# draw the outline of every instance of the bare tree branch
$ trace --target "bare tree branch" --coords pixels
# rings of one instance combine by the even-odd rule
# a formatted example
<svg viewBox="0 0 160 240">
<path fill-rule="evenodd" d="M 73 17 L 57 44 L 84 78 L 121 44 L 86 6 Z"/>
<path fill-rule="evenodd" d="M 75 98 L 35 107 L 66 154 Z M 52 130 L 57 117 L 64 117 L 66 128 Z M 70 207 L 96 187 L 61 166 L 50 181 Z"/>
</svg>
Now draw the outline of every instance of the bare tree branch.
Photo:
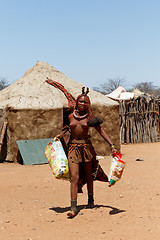
<svg viewBox="0 0 160 240">
<path fill-rule="evenodd" d="M 157 86 L 155 86 L 154 87 L 153 82 L 143 82 L 139 83 L 135 85 L 134 84 L 134 88 L 136 88 L 143 92 L 147 94 L 154 94 L 156 91 Z"/>
<path fill-rule="evenodd" d="M 6 79 L 7 78 L 1 77 L 0 78 L 0 90 L 1 90 L 9 86 L 9 84 Z"/>
<path fill-rule="evenodd" d="M 101 84 L 100 83 L 100 87 L 95 87 L 93 88 L 94 90 L 102 93 L 105 94 L 111 93 L 113 91 L 121 85 L 123 85 L 125 82 L 126 81 L 122 78 L 118 77 L 114 79 L 107 79 L 107 81 Z"/>
</svg>

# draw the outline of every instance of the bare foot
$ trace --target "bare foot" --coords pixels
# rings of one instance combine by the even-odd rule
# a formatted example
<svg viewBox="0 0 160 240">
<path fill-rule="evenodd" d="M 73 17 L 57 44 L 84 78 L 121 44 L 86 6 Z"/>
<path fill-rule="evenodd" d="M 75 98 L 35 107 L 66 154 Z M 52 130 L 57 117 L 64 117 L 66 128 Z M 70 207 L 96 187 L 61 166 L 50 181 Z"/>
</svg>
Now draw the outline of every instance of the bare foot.
<svg viewBox="0 0 160 240">
<path fill-rule="evenodd" d="M 69 211 L 71 212 L 67 213 L 67 215 L 69 218 L 73 218 L 77 215 L 77 211 L 71 210 Z"/>
</svg>

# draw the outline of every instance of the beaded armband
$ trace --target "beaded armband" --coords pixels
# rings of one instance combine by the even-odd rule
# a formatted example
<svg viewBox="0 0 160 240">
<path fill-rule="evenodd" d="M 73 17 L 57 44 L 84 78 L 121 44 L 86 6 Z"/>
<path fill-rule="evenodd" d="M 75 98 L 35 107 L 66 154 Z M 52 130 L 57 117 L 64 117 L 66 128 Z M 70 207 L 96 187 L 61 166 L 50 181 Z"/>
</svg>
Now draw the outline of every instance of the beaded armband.
<svg viewBox="0 0 160 240">
<path fill-rule="evenodd" d="M 111 149 L 112 151 L 115 147 L 115 145 L 114 144 L 110 144 Z"/>
</svg>

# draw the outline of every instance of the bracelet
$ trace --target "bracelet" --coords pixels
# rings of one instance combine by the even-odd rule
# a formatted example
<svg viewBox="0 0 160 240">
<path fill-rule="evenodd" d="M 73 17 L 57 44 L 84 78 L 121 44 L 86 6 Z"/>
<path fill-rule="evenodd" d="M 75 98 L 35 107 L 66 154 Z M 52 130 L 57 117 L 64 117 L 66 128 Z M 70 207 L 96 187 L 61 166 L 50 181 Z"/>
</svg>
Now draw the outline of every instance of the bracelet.
<svg viewBox="0 0 160 240">
<path fill-rule="evenodd" d="M 111 149 L 112 151 L 115 147 L 115 145 L 114 144 L 110 144 Z"/>
</svg>

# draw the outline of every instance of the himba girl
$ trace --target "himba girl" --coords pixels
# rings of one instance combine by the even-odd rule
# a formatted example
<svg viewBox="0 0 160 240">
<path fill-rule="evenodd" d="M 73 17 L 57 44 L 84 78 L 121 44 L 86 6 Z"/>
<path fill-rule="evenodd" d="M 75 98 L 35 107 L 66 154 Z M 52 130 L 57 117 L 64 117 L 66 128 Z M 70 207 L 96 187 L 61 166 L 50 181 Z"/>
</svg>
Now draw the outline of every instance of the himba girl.
<svg viewBox="0 0 160 240">
<path fill-rule="evenodd" d="M 69 144 L 68 154 L 68 158 L 71 177 L 70 193 L 71 197 L 71 207 L 70 211 L 67 215 L 72 219 L 77 213 L 77 196 L 78 188 L 79 172 L 79 168 L 81 168 L 85 177 L 87 183 L 88 199 L 88 207 L 94 207 L 93 184 L 92 172 L 93 162 L 93 156 L 94 150 L 91 142 L 88 135 L 89 127 L 94 127 L 97 131 L 104 139 L 110 146 L 113 153 L 117 151 L 114 145 L 108 135 L 100 125 L 103 121 L 94 115 L 92 111 L 91 106 L 90 100 L 88 96 L 89 89 L 82 88 L 82 94 L 77 97 L 75 110 L 69 116 L 69 125 L 71 129 L 71 136 Z"/>
</svg>

